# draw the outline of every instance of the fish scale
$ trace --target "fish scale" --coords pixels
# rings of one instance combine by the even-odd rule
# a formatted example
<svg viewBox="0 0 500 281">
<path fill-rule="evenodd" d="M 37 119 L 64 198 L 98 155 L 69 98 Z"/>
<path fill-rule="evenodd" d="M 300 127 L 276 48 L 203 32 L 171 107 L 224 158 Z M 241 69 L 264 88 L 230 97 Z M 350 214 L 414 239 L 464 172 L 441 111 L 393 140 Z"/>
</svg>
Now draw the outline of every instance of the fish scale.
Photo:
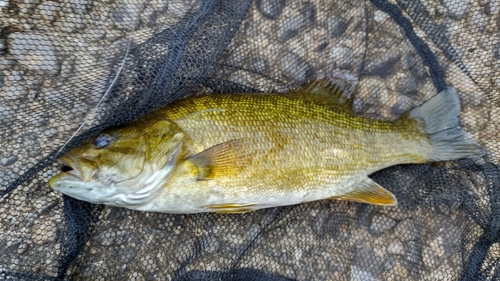
<svg viewBox="0 0 500 281">
<path fill-rule="evenodd" d="M 331 198 L 382 205 L 394 205 L 397 201 L 393 194 L 368 178 L 369 174 L 389 166 L 406 163 L 423 163 L 429 161 L 442 161 L 481 156 L 484 151 L 458 127 L 459 102 L 455 92 L 450 88 L 393 122 L 379 121 L 357 116 L 351 110 L 352 100 L 344 97 L 344 93 L 327 79 L 322 79 L 286 94 L 228 94 L 197 96 L 177 101 L 142 118 L 127 126 L 105 130 L 101 139 L 113 139 L 109 146 L 97 149 L 90 142 L 68 153 L 71 157 L 85 163 L 97 161 L 86 170 L 97 167 L 99 178 L 88 179 L 78 178 L 79 172 L 63 173 L 51 180 L 52 187 L 78 199 L 139 210 L 178 213 L 216 212 L 223 213 L 239 213 L 270 207 L 297 204 L 309 201 Z M 141 151 L 147 151 L 148 168 L 136 177 L 127 170 L 126 165 L 141 156 Z M 124 181 L 109 185 L 109 176 L 119 174 Z M 114 166 L 106 166 L 106 159 L 118 160 L 121 156 L 122 160 Z M 102 192 L 84 193 L 83 188 L 89 186 Z M 144 182 L 153 183 L 145 187 L 140 187 Z M 64 188 L 70 184 L 81 188 Z M 144 148 L 131 150 L 130 145 Z M 100 185 L 107 181 L 108 186 Z"/>
</svg>

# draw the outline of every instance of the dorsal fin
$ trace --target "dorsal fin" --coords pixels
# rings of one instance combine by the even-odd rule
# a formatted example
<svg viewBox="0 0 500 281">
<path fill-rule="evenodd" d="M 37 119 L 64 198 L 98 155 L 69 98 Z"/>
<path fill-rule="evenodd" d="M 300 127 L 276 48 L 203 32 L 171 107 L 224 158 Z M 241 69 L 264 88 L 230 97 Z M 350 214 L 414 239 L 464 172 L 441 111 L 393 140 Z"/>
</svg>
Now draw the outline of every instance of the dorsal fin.
<svg viewBox="0 0 500 281">
<path fill-rule="evenodd" d="M 327 78 L 323 78 L 318 80 L 315 80 L 298 89 L 289 92 L 286 96 L 303 98 L 314 102 L 320 104 L 338 108 L 345 110 L 352 113 L 352 101 L 353 99 L 346 95 L 341 86 Z"/>
</svg>

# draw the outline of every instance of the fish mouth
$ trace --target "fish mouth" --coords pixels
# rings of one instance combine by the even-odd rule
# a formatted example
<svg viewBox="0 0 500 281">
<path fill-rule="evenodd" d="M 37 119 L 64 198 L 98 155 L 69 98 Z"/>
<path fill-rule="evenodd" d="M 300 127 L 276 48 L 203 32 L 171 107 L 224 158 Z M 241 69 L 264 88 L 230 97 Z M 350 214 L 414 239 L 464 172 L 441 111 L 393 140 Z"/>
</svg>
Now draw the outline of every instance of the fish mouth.
<svg viewBox="0 0 500 281">
<path fill-rule="evenodd" d="M 78 163 L 75 158 L 69 154 L 60 157 L 59 159 L 63 164 L 61 171 L 66 174 L 71 175 L 79 179 L 83 179 L 82 174 L 78 168 Z"/>
<path fill-rule="evenodd" d="M 64 172 L 69 172 L 73 170 L 73 168 L 69 166 L 64 164 L 61 168 L 61 171 Z"/>
<path fill-rule="evenodd" d="M 83 180 L 83 178 L 80 172 L 77 171 L 79 170 L 75 170 L 68 166 L 64 165 L 63 166 L 61 169 L 64 174 L 70 175 L 78 179 Z"/>
<path fill-rule="evenodd" d="M 58 159 L 63 163 L 61 170 L 63 174 L 70 175 L 78 179 L 85 181 L 89 181 L 93 179 L 97 171 L 97 166 L 95 162 L 85 159 L 76 157 L 68 153 L 68 154 L 62 156 Z"/>
</svg>

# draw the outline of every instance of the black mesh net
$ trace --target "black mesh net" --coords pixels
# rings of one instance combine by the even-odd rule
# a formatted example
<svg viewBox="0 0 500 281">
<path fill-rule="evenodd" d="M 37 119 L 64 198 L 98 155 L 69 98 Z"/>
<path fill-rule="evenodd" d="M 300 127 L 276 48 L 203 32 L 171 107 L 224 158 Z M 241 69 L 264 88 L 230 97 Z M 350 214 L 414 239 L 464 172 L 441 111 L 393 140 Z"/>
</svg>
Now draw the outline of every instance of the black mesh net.
<svg viewBox="0 0 500 281">
<path fill-rule="evenodd" d="M 5 280 L 418 280 L 500 280 L 500 150 L 497 144 L 500 107 L 500 3 L 494 0 L 334 1 L 127 0 L 111 1 L 70 0 L 66 1 L 0 0 L 0 238 L 0 279 Z M 239 215 L 206 214 L 180 215 L 141 212 L 90 204 L 53 192 L 46 182 L 61 169 L 56 157 L 106 127 L 126 123 L 180 98 L 201 93 L 264 92 L 284 92 L 295 89 L 319 76 L 331 76 L 354 85 L 354 109 L 357 114 L 380 120 L 393 120 L 449 86 L 456 87 L 462 103 L 461 124 L 488 152 L 483 158 L 429 164 L 395 166 L 373 174 L 372 178 L 398 196 L 398 207 L 383 207 L 340 201 L 320 201 L 294 206 L 266 209 Z"/>
</svg>

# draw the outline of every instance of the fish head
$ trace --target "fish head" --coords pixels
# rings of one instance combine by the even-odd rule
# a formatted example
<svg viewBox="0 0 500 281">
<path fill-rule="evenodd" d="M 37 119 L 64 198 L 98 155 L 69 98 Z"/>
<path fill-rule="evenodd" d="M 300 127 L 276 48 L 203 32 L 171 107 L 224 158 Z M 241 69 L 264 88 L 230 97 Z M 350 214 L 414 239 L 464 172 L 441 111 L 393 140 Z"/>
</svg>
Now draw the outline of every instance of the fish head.
<svg viewBox="0 0 500 281">
<path fill-rule="evenodd" d="M 184 134 L 176 124 L 168 120 L 148 120 L 149 122 L 137 122 L 129 126 L 107 129 L 61 157 L 60 160 L 64 163 L 65 167 L 61 173 L 53 177 L 49 182 L 51 188 L 74 198 L 93 203 L 127 207 L 139 206 L 147 202 L 168 179 L 175 169 L 178 160 L 183 151 Z"/>
</svg>

